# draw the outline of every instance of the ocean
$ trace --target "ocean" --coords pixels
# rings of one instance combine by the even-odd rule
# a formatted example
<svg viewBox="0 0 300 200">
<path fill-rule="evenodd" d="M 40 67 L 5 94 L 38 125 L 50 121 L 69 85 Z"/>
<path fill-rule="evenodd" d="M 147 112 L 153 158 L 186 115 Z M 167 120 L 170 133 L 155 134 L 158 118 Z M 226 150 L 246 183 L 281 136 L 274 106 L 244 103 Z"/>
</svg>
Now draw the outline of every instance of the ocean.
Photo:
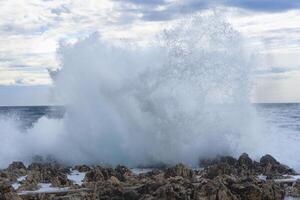
<svg viewBox="0 0 300 200">
<path fill-rule="evenodd" d="M 264 119 L 269 125 L 274 126 L 278 128 L 286 130 L 288 132 L 300 132 L 300 103 L 263 103 L 261 104 L 254 104 L 255 109 L 256 108 L 258 116 Z M 66 109 L 62 106 L 0 106 L 0 117 L 3 117 L 13 119 L 18 122 L 21 128 L 29 128 L 33 126 L 41 117 L 45 116 L 49 118 L 59 119 L 63 117 Z"/>
<path fill-rule="evenodd" d="M 53 118 L 58 119 L 63 118 L 65 111 L 64 107 L 62 106 L 1 106 L 0 109 L 0 117 L 12 119 L 18 123 L 21 129 L 26 129 L 32 127 L 40 118 L 44 116 L 48 118 Z"/>
</svg>

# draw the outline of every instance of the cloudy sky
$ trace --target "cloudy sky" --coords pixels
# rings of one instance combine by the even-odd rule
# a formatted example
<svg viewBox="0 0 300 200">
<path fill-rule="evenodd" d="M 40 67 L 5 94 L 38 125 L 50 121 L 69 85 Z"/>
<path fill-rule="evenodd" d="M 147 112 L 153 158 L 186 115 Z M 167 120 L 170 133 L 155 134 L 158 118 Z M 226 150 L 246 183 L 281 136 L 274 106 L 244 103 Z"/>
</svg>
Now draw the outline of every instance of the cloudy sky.
<svg viewBox="0 0 300 200">
<path fill-rule="evenodd" d="M 249 41 L 249 48 L 256 49 L 260 55 L 255 77 L 255 88 L 253 92 L 253 102 L 300 102 L 300 42 L 300 1 L 296 0 L 84 0 L 0 0 L 0 105 L 33 105 L 53 103 L 48 91 L 51 87 L 51 81 L 46 69 L 56 69 L 59 65 L 55 52 L 61 42 L 73 43 L 80 38 L 83 38 L 96 31 L 100 32 L 103 37 L 109 39 L 127 39 L 142 40 L 153 35 L 163 29 L 165 25 L 192 13 L 205 12 L 210 9 L 221 10 L 233 27 L 244 35 Z"/>
</svg>

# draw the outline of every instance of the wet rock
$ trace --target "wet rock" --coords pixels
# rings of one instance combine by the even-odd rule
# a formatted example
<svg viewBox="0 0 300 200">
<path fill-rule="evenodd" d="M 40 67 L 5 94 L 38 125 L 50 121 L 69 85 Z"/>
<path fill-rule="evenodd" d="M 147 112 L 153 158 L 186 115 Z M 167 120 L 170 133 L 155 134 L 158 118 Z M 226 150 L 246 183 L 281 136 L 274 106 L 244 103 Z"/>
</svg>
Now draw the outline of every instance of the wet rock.
<svg viewBox="0 0 300 200">
<path fill-rule="evenodd" d="M 266 182 L 266 183 L 262 185 L 262 199 L 266 199 L 280 200 L 284 199 L 285 193 L 284 189 L 280 187 L 281 186 L 272 182 Z"/>
<path fill-rule="evenodd" d="M 249 154 L 244 153 L 239 157 L 238 161 L 238 165 L 241 166 L 248 168 L 251 168 L 253 166 L 253 162 L 252 159 L 247 155 Z"/>
<path fill-rule="evenodd" d="M 207 200 L 220 200 L 218 199 L 227 200 L 237 200 L 238 198 L 234 195 L 231 192 L 224 184 L 218 181 L 215 181 L 207 179 L 202 179 L 200 183 L 195 190 L 193 195 L 192 198 L 192 199 Z"/>
<path fill-rule="evenodd" d="M 91 168 L 89 166 L 85 165 L 76 165 L 74 168 L 74 170 L 76 170 L 80 172 L 87 172 L 91 170 Z"/>
<path fill-rule="evenodd" d="M 190 188 L 190 190 L 185 187 L 182 185 L 174 183 L 169 183 L 158 188 L 152 195 L 153 196 L 157 199 L 190 199 L 191 193 L 192 195 L 192 191 Z"/>
<path fill-rule="evenodd" d="M 96 166 L 86 173 L 84 180 L 84 182 L 92 182 L 107 181 L 112 176 L 116 176 L 116 173 L 114 169 L 112 168 L 105 168 L 100 166 Z"/>
<path fill-rule="evenodd" d="M 296 173 L 295 171 L 287 166 L 282 164 L 270 155 L 267 154 L 260 159 L 261 172 L 267 176 L 267 180 L 268 179 L 282 178 L 282 175 L 295 175 Z"/>
<path fill-rule="evenodd" d="M 266 165 L 270 164 L 272 165 L 276 165 L 280 164 L 277 160 L 270 155 L 269 154 L 265 154 L 267 155 L 261 157 L 260 162 L 261 164 L 266 166 Z"/>
<path fill-rule="evenodd" d="M 290 186 L 286 187 L 285 189 L 288 196 L 296 197 L 300 197 L 300 180 L 298 180 Z"/>
<path fill-rule="evenodd" d="M 1 171 L 1 177 L 5 177 L 11 181 L 14 182 L 16 181 L 18 177 L 26 175 L 27 171 L 25 165 L 21 162 L 14 162 L 10 164 L 7 169 Z"/>
<path fill-rule="evenodd" d="M 125 191 L 123 197 L 124 195 L 124 200 L 138 200 L 140 197 L 140 195 L 137 191 L 133 190 L 128 190 L 130 191 Z"/>
<path fill-rule="evenodd" d="M 229 165 L 233 166 L 237 164 L 237 159 L 233 158 L 235 157 L 229 156 L 219 156 L 213 159 L 201 159 L 199 162 L 199 166 L 201 167 L 205 167 L 203 168 L 207 167 L 217 164 L 221 163 L 225 163 Z"/>
<path fill-rule="evenodd" d="M 10 164 L 8 168 L 9 172 L 10 171 L 25 170 L 26 170 L 26 169 L 25 165 L 21 162 L 14 162 Z"/>
<path fill-rule="evenodd" d="M 118 165 L 115 169 L 116 176 L 119 180 L 124 182 L 125 181 L 126 181 L 128 177 L 132 176 L 133 174 L 127 167 L 120 165 Z"/>
<path fill-rule="evenodd" d="M 21 199 L 16 193 L 8 181 L 0 181 L 0 199 L 3 200 L 21 200 Z"/>
<path fill-rule="evenodd" d="M 109 182 L 113 185 L 120 185 L 120 182 L 118 178 L 114 176 L 111 176 L 110 180 L 109 178 Z"/>
<path fill-rule="evenodd" d="M 220 175 L 222 175 L 227 174 L 225 175 L 237 174 L 236 168 L 235 168 L 231 166 L 226 163 L 220 163 L 208 167 L 204 170 L 205 174 L 203 176 L 207 178 L 212 179 Z"/>
<path fill-rule="evenodd" d="M 189 168 L 182 164 L 179 164 L 175 166 L 170 168 L 166 169 L 165 173 L 165 177 L 167 178 L 171 177 L 180 176 L 184 178 L 193 178 L 194 176 L 195 175 L 193 170 Z"/>
<path fill-rule="evenodd" d="M 98 182 L 95 184 L 94 195 L 94 199 L 117 199 L 115 200 L 119 199 L 121 200 L 123 199 L 124 191 L 123 187 L 119 185 L 114 185 L 107 181 L 103 181 L 105 182 Z"/>
<path fill-rule="evenodd" d="M 232 190 L 242 198 L 240 199 L 249 200 L 260 200 L 262 195 L 262 191 L 258 186 L 251 182 L 244 182 L 246 183 L 241 183 L 235 184 L 232 186 Z"/>
<path fill-rule="evenodd" d="M 41 183 L 50 183 L 54 187 L 65 187 L 70 186 L 72 185 L 72 181 L 68 180 L 67 175 L 68 170 L 66 170 L 62 168 L 57 165 L 46 164 L 38 163 L 32 163 L 28 168 L 28 174 L 26 178 L 22 183 L 19 190 L 34 190 L 38 189 L 38 184 Z"/>
</svg>

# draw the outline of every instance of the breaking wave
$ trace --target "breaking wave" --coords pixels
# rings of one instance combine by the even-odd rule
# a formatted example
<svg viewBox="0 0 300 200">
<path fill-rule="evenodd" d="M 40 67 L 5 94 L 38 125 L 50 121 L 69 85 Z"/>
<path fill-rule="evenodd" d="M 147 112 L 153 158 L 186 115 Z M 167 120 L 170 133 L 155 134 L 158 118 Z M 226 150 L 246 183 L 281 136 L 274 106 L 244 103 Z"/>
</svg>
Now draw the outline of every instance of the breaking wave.
<svg viewBox="0 0 300 200">
<path fill-rule="evenodd" d="M 179 23 L 161 34 L 157 40 L 143 46 L 133 43 L 124 42 L 112 43 L 104 40 L 96 34 L 73 45 L 62 45 L 58 53 L 62 67 L 54 81 L 55 93 L 66 104 L 66 113 L 64 118 L 55 120 L 44 117 L 24 133 L 17 129 L 11 120 L 1 120 L 3 144 L 0 148 L 0 155 L 3 164 L 15 159 L 25 160 L 36 154 L 53 155 L 59 160 L 69 163 L 91 163 L 126 164 L 130 166 L 144 166 L 162 163 L 170 164 L 181 162 L 195 166 L 200 158 L 205 158 L 221 154 L 237 155 L 245 151 L 255 156 L 262 154 L 264 143 L 263 136 L 255 111 L 250 102 L 252 57 L 245 49 L 242 36 L 220 17 L 213 15 L 204 16 L 196 15 Z"/>
</svg>

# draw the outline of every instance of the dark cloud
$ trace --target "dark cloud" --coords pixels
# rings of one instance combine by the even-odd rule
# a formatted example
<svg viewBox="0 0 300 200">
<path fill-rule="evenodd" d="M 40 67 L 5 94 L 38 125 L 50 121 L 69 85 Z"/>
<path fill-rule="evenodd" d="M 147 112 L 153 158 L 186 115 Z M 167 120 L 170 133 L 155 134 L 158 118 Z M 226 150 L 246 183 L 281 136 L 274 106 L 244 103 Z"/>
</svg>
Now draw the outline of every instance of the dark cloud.
<svg viewBox="0 0 300 200">
<path fill-rule="evenodd" d="M 225 0 L 225 5 L 247 9 L 253 11 L 272 12 L 281 12 L 294 9 L 299 9 L 300 7 L 300 1 L 296 0 L 227 0 L 226 2 Z"/>
<path fill-rule="evenodd" d="M 164 21 L 173 19 L 181 15 L 194 12 L 201 11 L 208 8 L 213 8 L 217 6 L 235 7 L 245 9 L 254 12 L 282 12 L 295 9 L 300 9 L 300 1 L 296 0 L 184 0 L 176 2 L 169 2 L 165 0 L 114 0 L 121 5 L 135 5 L 135 9 L 126 9 L 126 6 L 123 7 L 125 12 L 124 13 L 126 16 L 129 12 L 142 14 L 141 19 L 147 21 Z M 160 6 L 164 6 L 165 9 L 162 10 L 156 9 Z"/>
<path fill-rule="evenodd" d="M 162 5 L 167 4 L 166 0 L 116 0 L 114 1 L 125 2 L 139 5 Z"/>
</svg>

